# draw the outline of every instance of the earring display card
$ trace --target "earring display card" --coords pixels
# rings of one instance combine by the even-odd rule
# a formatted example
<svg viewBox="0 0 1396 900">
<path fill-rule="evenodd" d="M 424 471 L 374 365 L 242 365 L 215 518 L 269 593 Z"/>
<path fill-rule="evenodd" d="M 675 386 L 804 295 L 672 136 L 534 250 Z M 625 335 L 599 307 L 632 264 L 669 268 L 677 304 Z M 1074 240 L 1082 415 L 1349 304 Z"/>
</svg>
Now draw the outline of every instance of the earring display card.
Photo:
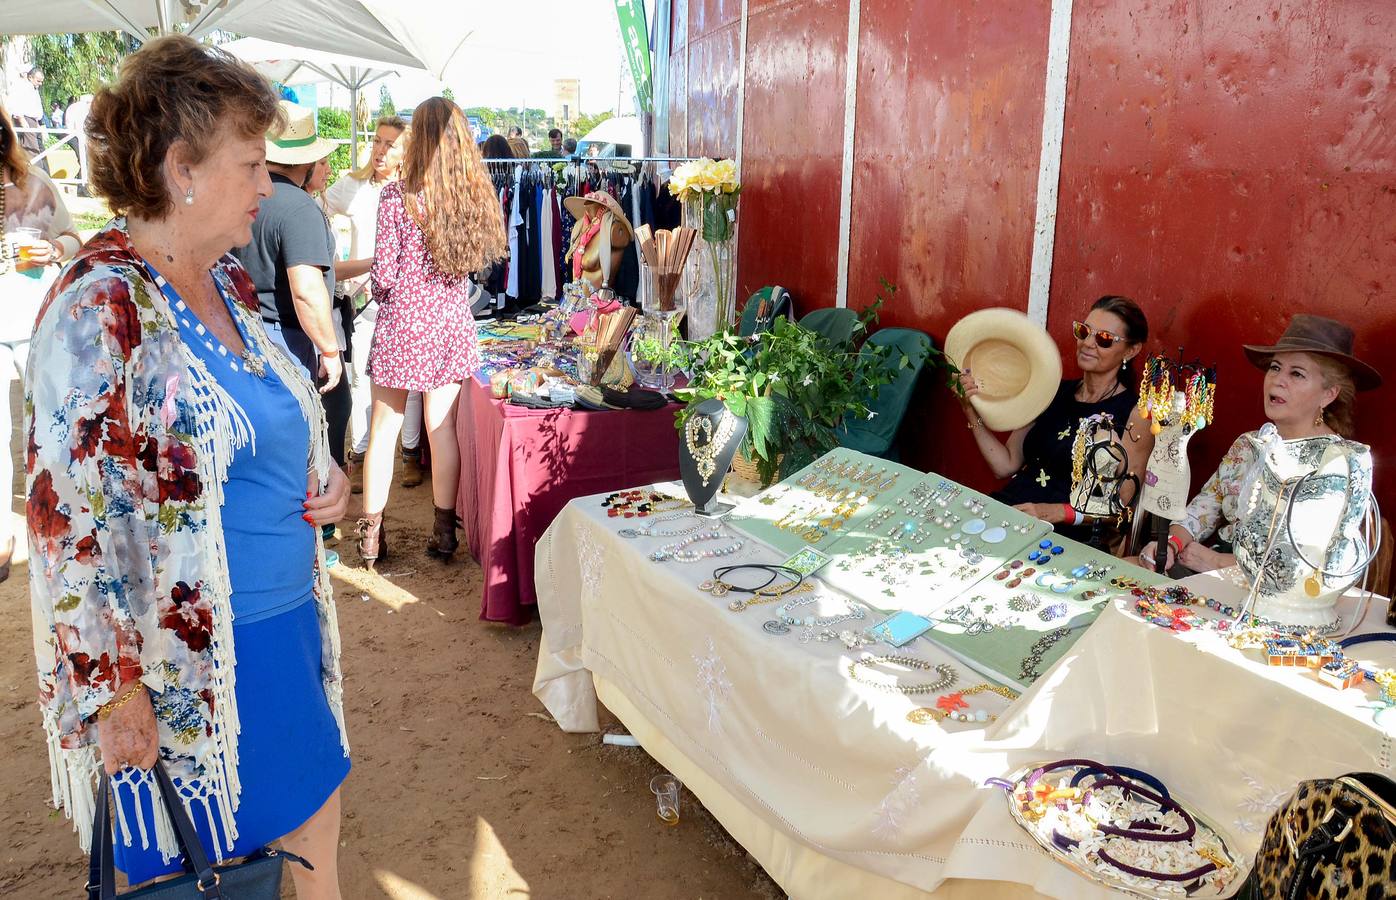
<svg viewBox="0 0 1396 900">
<path fill-rule="evenodd" d="M 836 547 L 835 559 L 820 575 L 825 581 L 882 611 L 903 610 L 927 616 L 1049 533 L 1050 525 L 937 474 L 918 475 L 908 488 L 844 531 Z"/>
<path fill-rule="evenodd" d="M 1100 614 L 1107 600 L 1136 586 L 1166 584 L 1168 579 L 1081 544 L 1052 534 L 1031 543 L 1001 564 L 971 588 L 927 615 L 937 623 L 925 637 L 961 656 L 992 677 L 1026 688 L 1063 655 Z"/>
<path fill-rule="evenodd" d="M 843 448 L 836 448 L 810 465 L 777 484 L 741 503 L 728 519 L 732 526 L 788 555 L 811 546 L 832 557 L 842 537 L 909 488 L 922 474 L 913 469 Z"/>
</svg>

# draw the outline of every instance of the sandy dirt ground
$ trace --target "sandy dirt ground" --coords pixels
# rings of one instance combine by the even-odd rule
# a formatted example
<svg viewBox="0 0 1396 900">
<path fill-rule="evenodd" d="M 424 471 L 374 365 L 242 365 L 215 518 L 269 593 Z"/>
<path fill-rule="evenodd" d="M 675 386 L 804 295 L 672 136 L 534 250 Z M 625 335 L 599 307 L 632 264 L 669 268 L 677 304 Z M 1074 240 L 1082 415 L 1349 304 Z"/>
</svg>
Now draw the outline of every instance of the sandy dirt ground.
<svg viewBox="0 0 1396 900">
<path fill-rule="evenodd" d="M 654 898 L 782 898 L 784 894 L 685 790 L 681 824 L 669 829 L 658 820 L 648 781 L 662 769 L 640 749 L 603 747 L 598 736 L 561 733 L 530 692 L 540 632 L 537 625 L 516 629 L 479 622 L 480 571 L 463 549 L 451 565 L 430 559 L 422 551 L 431 522 L 430 482 L 412 490 L 395 488 L 389 507 L 396 555 L 374 575 L 363 569 L 350 538 L 337 542 L 345 561 L 334 571 L 344 649 L 353 770 L 345 785 L 340 859 L 345 898 Z M 50 806 L 49 774 L 37 709 L 25 565 L 18 563 L 0 595 L 0 898 L 79 897 L 87 871 L 69 823 Z M 288 875 L 283 896 L 294 897 Z"/>
</svg>

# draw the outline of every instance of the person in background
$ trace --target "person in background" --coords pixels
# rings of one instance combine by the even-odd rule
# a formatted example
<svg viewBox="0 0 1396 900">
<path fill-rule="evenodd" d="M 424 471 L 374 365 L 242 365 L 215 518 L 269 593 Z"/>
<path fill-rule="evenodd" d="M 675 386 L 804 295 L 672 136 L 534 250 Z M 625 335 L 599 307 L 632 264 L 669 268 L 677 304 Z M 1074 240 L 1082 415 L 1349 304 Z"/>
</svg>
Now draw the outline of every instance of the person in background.
<svg viewBox="0 0 1396 900">
<path fill-rule="evenodd" d="M 368 273 L 373 261 L 379 195 L 385 185 L 399 178 L 407 122 L 397 115 L 378 118 L 369 157 L 361 168 L 337 180 L 325 194 L 323 204 L 327 214 L 346 216 L 350 225 L 349 259 L 336 264 L 336 273 L 358 312 L 353 321 L 349 376 L 352 384 L 351 449 L 347 457 L 352 492 L 362 493 L 364 455 L 368 446 L 372 407 L 371 383 L 367 373 L 367 362 L 378 308 L 369 291 Z M 422 401 L 420 392 L 412 391 L 408 396 L 402 431 L 403 468 L 399 484 L 406 489 L 420 485 L 425 475 L 421 462 Z"/>
<path fill-rule="evenodd" d="M 98 775 L 105 770 L 116 802 L 114 860 L 132 885 L 182 869 L 181 854 L 169 827 L 156 828 L 153 766 L 163 766 L 212 861 L 245 856 L 277 841 L 315 867 L 291 866 L 300 900 L 338 900 L 339 790 L 350 769 L 331 582 L 320 558 L 317 525 L 341 517 L 349 499 L 347 480 L 329 458 L 319 397 L 293 360 L 270 342 L 256 309 L 256 289 L 229 250 L 251 240 L 251 224 L 272 189 L 264 163 L 267 130 L 278 121 L 278 102 L 267 81 L 245 63 L 183 35 L 154 38 L 123 59 L 117 80 L 99 91 L 90 114 L 92 189 L 118 216 L 84 245 L 50 291 L 34 332 L 26 395 L 29 578 L 41 708 L 55 796 L 88 843 Z"/>
<path fill-rule="evenodd" d="M 507 133 L 508 138 L 523 138 L 523 132 L 521 127 L 515 125 L 510 127 Z"/>
<path fill-rule="evenodd" d="M 48 114 L 45 119 L 45 125 L 50 129 L 64 129 L 63 118 L 63 105 L 55 100 L 52 104 Z"/>
<path fill-rule="evenodd" d="M 381 304 L 369 360 L 374 402 L 371 436 L 365 464 L 364 511 L 359 523 L 359 553 L 370 568 L 388 553 L 383 518 L 391 480 L 393 456 L 408 391 L 423 391 L 426 427 L 432 450 L 432 493 L 436 516 L 427 551 L 448 559 L 457 548 L 455 501 L 460 462 L 454 422 L 460 385 L 479 365 L 475 323 L 470 310 L 470 275 L 505 255 L 507 248 L 498 195 L 472 141 L 465 116 L 453 101 L 433 96 L 415 109 L 400 180 L 386 185 L 380 197 L 374 261 L 371 271 L 373 297 Z"/>
<path fill-rule="evenodd" d="M 530 150 L 527 140 L 521 136 L 512 136 L 508 139 L 508 143 L 515 158 L 524 159 L 530 157 Z"/>
<path fill-rule="evenodd" d="M 562 149 L 565 157 L 570 157 L 576 154 L 577 148 L 577 141 L 572 138 L 568 138 L 563 141 Z"/>
<path fill-rule="evenodd" d="M 553 128 L 548 132 L 548 136 L 550 143 L 550 148 L 546 150 L 537 151 L 532 155 L 536 158 L 563 158 L 563 133 L 558 128 Z"/>
<path fill-rule="evenodd" d="M 1148 320 L 1134 300 L 1109 294 L 1096 300 L 1083 320 L 1072 324 L 1076 346 L 1075 361 L 1083 377 L 1062 382 L 1051 404 L 1035 421 L 1014 431 L 1003 442 L 986 427 L 968 400 L 980 389 L 968 369 L 958 377 L 963 390 L 961 404 L 980 453 L 996 477 L 1010 480 L 991 496 L 1054 526 L 1055 530 L 1075 540 L 1088 541 L 1091 530 L 1082 516 L 1068 506 L 1072 485 L 1072 449 L 1080 420 L 1103 412 L 1112 415 L 1113 429 L 1124 444 L 1130 472 L 1142 474 L 1153 446 L 1153 435 L 1136 409 L 1139 394 L 1129 364 L 1142 350 L 1148 336 Z"/>
<path fill-rule="evenodd" d="M 1328 442 L 1350 445 L 1352 454 L 1371 454 L 1368 447 L 1353 441 L 1356 392 L 1379 388 L 1383 378 L 1373 367 L 1354 356 L 1354 331 L 1346 324 L 1321 316 L 1296 314 L 1277 343 L 1271 346 L 1243 345 L 1248 361 L 1265 373 L 1262 385 L 1262 404 L 1265 416 L 1283 441 L 1313 441 L 1312 448 Z M 1233 542 L 1244 511 L 1239 508 L 1242 484 L 1256 463 L 1256 430 L 1240 435 L 1224 456 L 1218 469 L 1188 505 L 1182 521 L 1171 526 L 1166 549 L 1165 571 L 1175 578 L 1235 565 Z M 1157 545 L 1152 541 L 1141 550 L 1140 560 L 1151 568 L 1156 562 Z"/>
<path fill-rule="evenodd" d="M 334 246 L 319 205 L 302 189 L 314 164 L 334 150 L 333 142 L 316 136 L 314 112 L 284 100 L 279 103 L 288 128 L 277 138 L 267 138 L 266 159 L 274 189 L 272 196 L 263 201 L 252 229 L 252 241 L 234 252 L 256 285 L 262 318 L 272 339 L 295 358 L 310 377 L 323 379 L 322 394 L 333 390 L 342 377 L 343 363 L 333 323 Z"/>
<path fill-rule="evenodd" d="M 58 264 L 72 258 L 81 244 L 57 186 L 31 163 L 18 140 L 3 107 L 0 107 L 0 181 L 3 185 L 3 220 L 0 225 L 5 237 L 0 246 L 0 396 L 0 437 L 5 452 L 0 462 L 0 487 L 5 493 L 5 502 L 0 507 L 0 582 L 8 579 L 15 543 L 12 524 L 13 484 L 13 413 L 10 404 L 12 382 L 23 379 L 29 353 L 30 338 L 43 297 L 58 276 Z M 38 237 L 25 246 L 21 260 L 18 242 L 12 238 L 20 228 L 34 229 Z"/>
<path fill-rule="evenodd" d="M 326 419 L 331 457 L 342 469 L 345 465 L 345 443 L 352 406 L 349 381 L 347 375 L 321 397 Z M 332 299 L 334 306 L 332 319 L 337 345 L 343 359 L 348 360 L 352 354 L 351 340 L 353 313 L 352 301 L 345 296 L 333 292 Z M 323 194 L 328 184 L 330 169 L 330 161 L 328 156 L 314 163 L 302 188 L 323 207 Z M 333 254 L 335 235 L 327 214 L 323 215 L 326 238 Z M 337 537 L 337 524 L 322 525 L 322 537 L 326 542 Z M 326 562 L 328 566 L 335 566 L 340 558 L 336 551 L 326 550 Z"/>
<path fill-rule="evenodd" d="M 40 89 L 46 79 L 42 70 L 35 67 L 25 74 L 24 78 L 12 86 L 5 102 L 16 128 L 43 129 L 45 114 Z M 33 131 L 17 132 L 20 144 L 31 157 L 38 155 L 44 147 L 43 134 Z M 47 171 L 47 165 L 41 160 L 36 165 Z"/>
<path fill-rule="evenodd" d="M 516 157 L 509 141 L 505 137 L 495 134 L 486 139 L 480 149 L 482 158 L 486 160 L 497 159 L 512 159 Z"/>
</svg>

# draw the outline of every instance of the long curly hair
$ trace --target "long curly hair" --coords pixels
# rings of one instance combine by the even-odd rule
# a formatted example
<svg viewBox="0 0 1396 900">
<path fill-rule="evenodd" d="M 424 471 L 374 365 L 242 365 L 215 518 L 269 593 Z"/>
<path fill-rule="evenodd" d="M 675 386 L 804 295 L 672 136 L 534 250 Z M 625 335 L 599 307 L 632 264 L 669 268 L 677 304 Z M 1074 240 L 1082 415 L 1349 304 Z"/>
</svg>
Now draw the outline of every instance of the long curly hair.
<svg viewBox="0 0 1396 900">
<path fill-rule="evenodd" d="M 447 274 L 462 276 L 481 270 L 507 254 L 507 243 L 498 196 L 469 130 L 468 121 L 454 101 L 435 96 L 418 105 L 414 111 L 402 169 L 403 195 L 407 211 L 422 229 L 435 266 Z M 423 202 L 420 210 L 416 201 L 419 194 Z"/>
</svg>

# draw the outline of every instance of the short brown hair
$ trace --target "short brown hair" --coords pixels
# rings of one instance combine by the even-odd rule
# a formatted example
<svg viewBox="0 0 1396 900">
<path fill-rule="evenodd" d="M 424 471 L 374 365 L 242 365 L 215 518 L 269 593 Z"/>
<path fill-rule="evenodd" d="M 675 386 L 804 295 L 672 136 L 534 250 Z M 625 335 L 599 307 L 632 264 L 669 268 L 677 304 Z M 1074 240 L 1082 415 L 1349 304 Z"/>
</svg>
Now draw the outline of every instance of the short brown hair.
<svg viewBox="0 0 1396 900">
<path fill-rule="evenodd" d="M 1340 361 L 1318 354 L 1310 354 L 1319 367 L 1324 388 L 1338 388 L 1338 396 L 1320 412 L 1326 424 L 1337 434 L 1350 440 L 1355 438 L 1355 407 L 1356 387 L 1350 369 Z"/>
<path fill-rule="evenodd" d="M 163 219 L 174 206 L 161 171 L 170 146 L 181 140 L 188 144 L 193 164 L 207 158 L 227 126 L 241 137 L 264 135 L 280 117 L 277 95 L 269 83 L 251 67 L 225 52 L 179 34 L 154 39 L 122 62 L 118 81 L 98 89 L 85 125 L 89 141 L 90 188 L 106 200 L 115 214 L 133 214 L 146 219 Z"/>
</svg>

